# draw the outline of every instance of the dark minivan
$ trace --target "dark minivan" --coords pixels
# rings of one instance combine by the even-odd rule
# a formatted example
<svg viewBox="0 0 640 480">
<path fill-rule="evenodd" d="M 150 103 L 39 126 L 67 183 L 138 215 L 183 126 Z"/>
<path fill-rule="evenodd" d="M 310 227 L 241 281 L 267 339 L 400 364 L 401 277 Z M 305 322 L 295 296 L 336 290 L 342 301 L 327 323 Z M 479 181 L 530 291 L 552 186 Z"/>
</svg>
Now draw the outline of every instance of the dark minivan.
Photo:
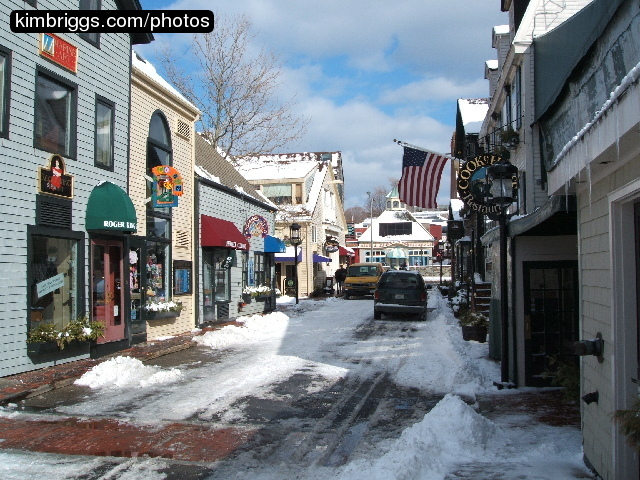
<svg viewBox="0 0 640 480">
<path fill-rule="evenodd" d="M 420 273 L 416 271 L 394 270 L 390 270 L 382 274 L 378 282 L 374 295 L 374 319 L 381 319 L 382 314 L 388 315 L 395 314 L 413 314 L 418 316 L 420 320 L 426 320 L 427 314 L 427 291 L 428 287 L 425 283 Z"/>
</svg>

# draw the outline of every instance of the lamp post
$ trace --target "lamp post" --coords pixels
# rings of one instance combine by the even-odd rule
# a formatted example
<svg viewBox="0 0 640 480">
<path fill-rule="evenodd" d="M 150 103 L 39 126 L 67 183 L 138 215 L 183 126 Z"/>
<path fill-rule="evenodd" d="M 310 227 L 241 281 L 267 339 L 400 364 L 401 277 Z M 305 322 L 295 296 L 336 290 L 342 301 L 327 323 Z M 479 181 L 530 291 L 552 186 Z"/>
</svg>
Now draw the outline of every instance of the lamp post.
<svg viewBox="0 0 640 480">
<path fill-rule="evenodd" d="M 371 236 L 370 245 L 370 254 L 369 261 L 373 263 L 373 217 L 372 210 L 373 197 L 371 193 L 372 192 L 366 192 L 369 197 L 370 209 L 370 238 Z"/>
<path fill-rule="evenodd" d="M 517 201 L 517 168 L 506 160 L 503 159 L 487 168 L 487 182 L 490 186 L 489 196 L 487 199 L 487 203 L 500 207 L 498 216 L 500 241 L 500 267 L 499 271 L 500 281 L 500 308 L 501 330 L 501 381 L 504 383 L 509 381 L 508 338 L 508 296 L 507 273 L 507 233 L 506 229 L 507 211 L 511 204 Z"/>
<path fill-rule="evenodd" d="M 295 293 L 296 304 L 299 304 L 298 272 L 298 247 L 302 242 L 300 235 L 301 226 L 296 223 L 290 224 L 290 237 L 289 235 L 290 242 L 294 247 L 294 271 Z"/>
</svg>

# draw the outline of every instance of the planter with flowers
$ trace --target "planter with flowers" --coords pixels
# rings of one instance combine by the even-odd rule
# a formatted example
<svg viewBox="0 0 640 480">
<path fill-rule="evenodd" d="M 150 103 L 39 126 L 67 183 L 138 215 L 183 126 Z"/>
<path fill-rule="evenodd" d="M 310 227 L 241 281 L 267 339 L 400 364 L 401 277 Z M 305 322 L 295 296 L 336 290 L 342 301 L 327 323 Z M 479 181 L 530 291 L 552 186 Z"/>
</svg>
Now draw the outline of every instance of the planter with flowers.
<svg viewBox="0 0 640 480">
<path fill-rule="evenodd" d="M 87 316 L 83 315 L 72 321 L 66 326 L 62 328 L 53 323 L 44 322 L 29 330 L 27 334 L 27 352 L 29 356 L 34 356 L 40 361 L 57 360 L 67 357 L 89 354 L 91 343 L 104 335 L 105 327 L 104 323 L 97 321 L 90 321 Z"/>
<path fill-rule="evenodd" d="M 474 340 L 482 343 L 486 342 L 486 339 L 488 331 L 488 318 L 484 315 L 479 313 L 475 313 L 468 309 L 465 309 L 460 312 L 458 319 L 462 329 L 463 338 L 465 341 Z"/>
<path fill-rule="evenodd" d="M 262 301 L 271 296 L 273 289 L 266 285 L 259 286 L 248 286 L 244 288 L 242 293 L 244 301 L 246 295 L 252 298 L 259 302 Z M 245 301 L 245 303 L 251 303 L 246 301 Z"/>
<path fill-rule="evenodd" d="M 178 301 L 160 301 L 148 300 L 144 306 L 145 314 L 145 318 L 148 320 L 155 320 L 175 318 L 179 316 L 183 308 L 182 302 Z"/>
</svg>

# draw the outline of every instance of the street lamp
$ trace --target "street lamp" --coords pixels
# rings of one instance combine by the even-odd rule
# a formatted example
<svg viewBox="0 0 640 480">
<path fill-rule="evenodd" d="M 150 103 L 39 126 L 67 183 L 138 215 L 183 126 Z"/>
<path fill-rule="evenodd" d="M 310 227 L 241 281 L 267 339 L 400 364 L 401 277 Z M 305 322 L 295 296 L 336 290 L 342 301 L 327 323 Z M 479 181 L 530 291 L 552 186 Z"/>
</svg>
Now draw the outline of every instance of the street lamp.
<svg viewBox="0 0 640 480">
<path fill-rule="evenodd" d="M 370 201 L 370 238 L 371 236 L 370 245 L 370 254 L 369 261 L 373 263 L 373 218 L 372 209 L 373 197 L 371 193 L 372 192 L 366 192 L 369 197 Z"/>
<path fill-rule="evenodd" d="M 298 274 L 298 247 L 302 242 L 300 235 L 301 226 L 296 223 L 290 224 L 290 234 L 289 239 L 290 243 L 294 246 L 294 272 L 295 292 L 296 304 L 299 304 Z"/>
<path fill-rule="evenodd" d="M 517 191 L 518 187 L 517 180 L 517 168 L 506 160 L 502 159 L 486 169 L 487 182 L 490 186 L 487 203 L 499 207 L 498 219 L 499 223 L 500 247 L 500 308 L 501 330 L 501 380 L 504 384 L 509 381 L 508 344 L 508 312 L 507 259 L 507 233 L 506 229 L 507 211 L 511 204 L 517 201 Z"/>
</svg>

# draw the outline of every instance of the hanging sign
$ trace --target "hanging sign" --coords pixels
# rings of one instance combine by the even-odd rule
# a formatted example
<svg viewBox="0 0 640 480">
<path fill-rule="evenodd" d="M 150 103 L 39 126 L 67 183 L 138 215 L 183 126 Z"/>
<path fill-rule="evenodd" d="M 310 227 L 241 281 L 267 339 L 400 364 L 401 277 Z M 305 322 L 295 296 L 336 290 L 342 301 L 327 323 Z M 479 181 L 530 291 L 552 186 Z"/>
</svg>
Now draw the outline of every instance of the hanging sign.
<svg viewBox="0 0 640 480">
<path fill-rule="evenodd" d="M 257 238 L 259 237 L 264 238 L 268 235 L 269 229 L 268 223 L 266 219 L 259 215 L 252 215 L 246 220 L 243 230 L 243 234 L 247 239 L 251 239 L 253 237 Z"/>
<path fill-rule="evenodd" d="M 178 197 L 183 195 L 183 185 L 181 175 L 174 167 L 162 165 L 152 168 L 153 180 L 153 184 L 152 203 L 154 208 L 169 207 L 178 207 Z"/>
<path fill-rule="evenodd" d="M 333 253 L 337 251 L 338 251 L 340 246 L 338 241 L 333 239 L 327 239 L 325 242 L 325 252 L 328 253 Z"/>
<path fill-rule="evenodd" d="M 54 155 L 50 158 L 48 168 L 44 167 L 39 167 L 38 176 L 38 192 L 70 199 L 73 198 L 73 176 L 67 174 L 64 159 L 59 155 Z"/>
<path fill-rule="evenodd" d="M 475 157 L 461 165 L 458 173 L 457 184 L 458 193 L 462 201 L 471 209 L 479 213 L 486 215 L 491 219 L 497 219 L 501 211 L 500 205 L 489 205 L 486 200 L 489 195 L 490 184 L 486 182 L 486 168 L 501 160 L 501 157 L 492 155 L 484 155 Z"/>
</svg>

